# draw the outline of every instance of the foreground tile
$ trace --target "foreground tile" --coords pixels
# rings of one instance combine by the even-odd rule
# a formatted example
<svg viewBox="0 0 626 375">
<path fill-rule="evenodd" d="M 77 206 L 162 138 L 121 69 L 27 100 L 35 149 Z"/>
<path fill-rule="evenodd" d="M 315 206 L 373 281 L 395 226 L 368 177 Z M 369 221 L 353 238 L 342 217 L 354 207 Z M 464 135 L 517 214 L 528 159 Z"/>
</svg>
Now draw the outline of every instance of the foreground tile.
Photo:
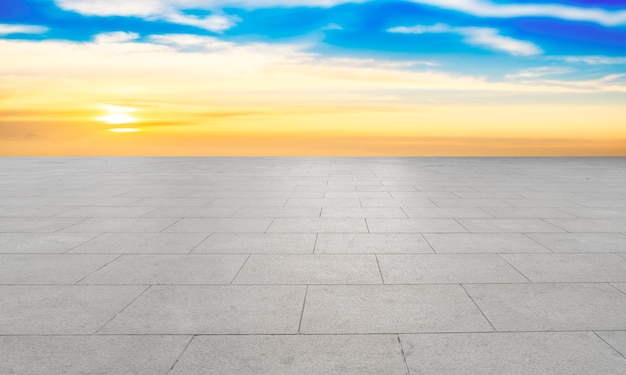
<svg viewBox="0 0 626 375">
<path fill-rule="evenodd" d="M 116 258 L 116 255 L 69 254 L 0 254 L 0 284 L 59 284 L 74 283 L 95 271 Z"/>
<path fill-rule="evenodd" d="M 364 219 L 334 219 L 326 218 L 322 219 L 318 218 L 309 219 L 297 218 L 292 219 L 278 218 L 272 223 L 267 232 L 302 233 L 367 233 L 368 230 Z"/>
<path fill-rule="evenodd" d="M 434 218 L 492 218 L 492 216 L 483 209 L 475 208 L 447 208 L 439 207 L 435 208 L 421 207 L 402 207 L 403 211 L 407 214 L 409 218 L 415 219 Z"/>
<path fill-rule="evenodd" d="M 196 233 L 108 233 L 102 235 L 71 250 L 70 253 L 188 253 L 196 246 L 208 236 L 206 234 Z"/>
<path fill-rule="evenodd" d="M 238 209 L 231 217 L 244 218 L 319 218 L 321 209 L 321 207 L 243 207 Z"/>
<path fill-rule="evenodd" d="M 130 334 L 290 334 L 297 333 L 305 292 L 305 286 L 153 286 L 139 298 L 102 329 L 101 333 Z"/>
<path fill-rule="evenodd" d="M 398 207 L 323 207 L 321 214 L 321 218 L 398 218 L 407 218 L 407 215 Z"/>
<path fill-rule="evenodd" d="M 497 330 L 510 331 L 584 330 L 619 330 L 626 329 L 626 295 L 607 284 L 585 284 L 581 283 L 561 284 L 469 284 L 464 286 L 474 300 Z"/>
<path fill-rule="evenodd" d="M 375 255 L 344 255 L 332 254 L 328 255 L 312 254 L 285 254 L 283 255 L 252 255 L 245 264 L 233 282 L 235 284 L 378 284 L 382 283 Z"/>
<path fill-rule="evenodd" d="M 611 220 L 589 219 L 547 219 L 545 220 L 569 232 L 622 232 L 626 226 L 626 219 L 622 220 Z"/>
<path fill-rule="evenodd" d="M 65 218 L 0 218 L 0 233 L 52 233 L 71 226 L 84 220 L 85 219 Z"/>
<path fill-rule="evenodd" d="M 425 234 L 424 236 L 436 253 L 543 253 L 550 251 L 522 234 L 484 234 L 477 233 L 473 234 Z"/>
<path fill-rule="evenodd" d="M 169 375 L 177 375 L 202 373 L 211 374 L 310 374 L 407 374 L 397 335 L 360 335 L 356 336 L 334 335 L 321 336 L 313 335 L 296 335 L 292 336 L 196 336 Z"/>
<path fill-rule="evenodd" d="M 179 219 L 169 218 L 93 218 L 63 229 L 63 232 L 76 232 L 81 233 L 100 232 L 135 233 L 152 233 L 159 232 L 176 222 Z"/>
<path fill-rule="evenodd" d="M 371 286 L 338 286 L 309 286 L 302 322 L 301 331 L 308 334 L 365 333 L 406 333 L 439 332 L 492 331 L 491 327 L 461 287 L 457 285 L 429 285 L 391 286 L 387 285 Z"/>
<path fill-rule="evenodd" d="M 222 218 L 183 218 L 175 224 L 168 228 L 165 232 L 181 232 L 185 233 L 192 232 L 206 233 L 217 232 L 243 233 L 248 232 L 265 232 L 272 221 L 271 219 Z"/>
<path fill-rule="evenodd" d="M 555 252 L 626 252 L 626 236 L 618 233 L 536 233 L 527 235 L 528 236 Z"/>
<path fill-rule="evenodd" d="M 227 218 L 232 216 L 234 212 L 238 210 L 238 208 L 223 207 L 217 207 L 195 206 L 191 207 L 187 206 L 170 206 L 166 207 L 161 207 L 156 209 L 153 207 L 150 208 L 150 212 L 142 217 L 167 218 L 184 218 L 182 217 L 191 218 Z"/>
<path fill-rule="evenodd" d="M 495 207 L 491 208 L 483 208 L 484 211 L 496 218 L 514 219 L 519 218 L 572 218 L 573 216 L 555 208 L 548 208 L 550 207 L 543 208 L 539 207 L 521 208 Z"/>
<path fill-rule="evenodd" d="M 613 348 L 617 351 L 622 354 L 622 356 L 626 357 L 626 331 L 599 331 L 595 333 L 597 334 L 604 340 Z"/>
<path fill-rule="evenodd" d="M 194 253 L 312 253 L 315 245 L 316 237 L 314 233 L 307 234 L 291 233 L 214 233 L 194 249 Z"/>
<path fill-rule="evenodd" d="M 315 253 L 433 253 L 432 249 L 421 234 L 375 234 L 371 233 L 361 234 L 331 234 L 321 233 L 318 236 L 315 248 Z"/>
<path fill-rule="evenodd" d="M 154 210 L 154 207 L 123 207 L 115 206 L 111 207 L 103 206 L 88 206 L 84 207 L 79 207 L 62 213 L 55 216 L 60 217 L 95 218 L 106 218 L 110 217 L 121 218 L 138 218 Z"/>
<path fill-rule="evenodd" d="M 368 229 L 373 233 L 439 233 L 462 232 L 468 232 L 458 222 L 452 219 L 367 219 Z"/>
<path fill-rule="evenodd" d="M 97 234 L 67 233 L 0 233 L 0 253 L 63 253 L 95 237 Z"/>
<path fill-rule="evenodd" d="M 232 280 L 247 258 L 247 255 L 211 255 L 187 254 L 185 255 L 125 255 L 83 280 L 83 284 L 228 284 Z"/>
<path fill-rule="evenodd" d="M 465 374 L 549 374 L 553 375 L 588 374 L 615 374 L 626 373 L 626 360 L 592 333 L 588 332 L 543 332 L 539 333 L 493 333 L 401 335 L 400 338 L 409 369 L 414 374 L 458 375 Z"/>
<path fill-rule="evenodd" d="M 527 282 L 527 280 L 501 258 L 497 255 L 491 254 L 419 254 L 393 255 L 381 254 L 377 256 L 385 284 L 411 284 L 434 283 L 506 283 Z"/>
<path fill-rule="evenodd" d="M 0 336 L 0 350 L 2 357 L 0 364 L 0 373 L 5 374 L 35 375 L 42 374 L 55 375 L 59 374 L 70 375 L 99 374 L 124 375 L 128 374 L 141 375 L 166 374 L 190 340 L 189 336 L 87 336 Z"/>
<path fill-rule="evenodd" d="M 35 286 L 0 286 L 0 334 L 93 334 L 147 288 L 143 286 L 79 286 L 75 285 Z"/>
<path fill-rule="evenodd" d="M 533 282 L 626 282 L 626 259 L 614 254 L 503 254 L 502 257 Z"/>
<path fill-rule="evenodd" d="M 554 232 L 564 232 L 562 229 L 545 221 L 538 219 L 459 219 L 459 222 L 469 231 L 475 233 L 531 233 Z"/>
</svg>

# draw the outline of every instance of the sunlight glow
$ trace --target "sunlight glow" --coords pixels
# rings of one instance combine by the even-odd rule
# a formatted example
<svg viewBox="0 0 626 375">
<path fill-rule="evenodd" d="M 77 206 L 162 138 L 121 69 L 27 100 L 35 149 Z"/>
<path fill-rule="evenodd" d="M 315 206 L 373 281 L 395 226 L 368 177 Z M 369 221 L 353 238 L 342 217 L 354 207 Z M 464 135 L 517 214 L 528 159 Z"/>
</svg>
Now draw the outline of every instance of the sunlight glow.
<svg viewBox="0 0 626 375">
<path fill-rule="evenodd" d="M 135 133 L 140 131 L 139 129 L 135 128 L 113 128 L 108 131 L 110 131 L 114 133 Z"/>
<path fill-rule="evenodd" d="M 117 106 L 113 105 L 101 105 L 98 107 L 108 112 L 108 114 L 104 116 L 97 117 L 96 120 L 102 122 L 114 125 L 138 122 L 138 119 L 128 114 L 129 113 L 137 111 L 137 109 L 128 107 Z"/>
</svg>

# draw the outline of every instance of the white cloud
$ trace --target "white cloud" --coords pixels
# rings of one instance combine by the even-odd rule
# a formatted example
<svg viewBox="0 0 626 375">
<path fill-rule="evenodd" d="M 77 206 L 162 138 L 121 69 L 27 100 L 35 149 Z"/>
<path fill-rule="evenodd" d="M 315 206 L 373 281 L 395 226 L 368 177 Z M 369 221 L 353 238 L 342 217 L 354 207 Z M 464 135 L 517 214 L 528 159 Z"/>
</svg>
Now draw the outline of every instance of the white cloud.
<svg viewBox="0 0 626 375">
<path fill-rule="evenodd" d="M 411 34 L 440 33 L 453 33 L 463 36 L 465 43 L 476 46 L 497 50 L 504 51 L 512 55 L 521 56 L 527 56 L 541 54 L 542 50 L 537 46 L 531 42 L 523 41 L 500 35 L 498 30 L 490 28 L 468 27 L 454 27 L 444 24 L 428 25 L 418 25 L 410 27 L 396 27 L 386 30 L 389 32 Z"/>
<path fill-rule="evenodd" d="M 120 43 L 127 42 L 135 40 L 139 38 L 139 34 L 132 32 L 111 32 L 109 33 L 103 33 L 96 35 L 95 40 L 98 43 Z"/>
<path fill-rule="evenodd" d="M 610 11 L 599 8 L 585 8 L 556 4 L 499 4 L 486 0 L 410 0 L 413 2 L 428 5 L 435 7 L 449 9 L 483 17 L 507 18 L 522 17 L 547 17 L 575 21 L 592 22 L 607 26 L 616 26 L 626 24 L 626 10 Z"/>
<path fill-rule="evenodd" d="M 519 71 L 518 72 L 506 75 L 505 77 L 509 79 L 532 79 L 545 76 L 566 74 L 574 71 L 573 69 L 565 67 L 535 67 Z"/>
<path fill-rule="evenodd" d="M 204 18 L 200 17 L 185 15 L 177 13 L 173 13 L 163 18 L 169 22 L 192 26 L 204 29 L 218 33 L 231 28 L 241 21 L 240 17 L 234 16 L 216 14 L 205 17 Z"/>
<path fill-rule="evenodd" d="M 0 35 L 19 34 L 41 34 L 47 32 L 48 28 L 42 26 L 32 25 L 3 24 L 0 24 Z"/>
<path fill-rule="evenodd" d="M 583 63 L 591 65 L 617 65 L 626 64 L 626 57 L 619 57 L 597 56 L 566 56 L 558 58 L 571 63 Z"/>
</svg>

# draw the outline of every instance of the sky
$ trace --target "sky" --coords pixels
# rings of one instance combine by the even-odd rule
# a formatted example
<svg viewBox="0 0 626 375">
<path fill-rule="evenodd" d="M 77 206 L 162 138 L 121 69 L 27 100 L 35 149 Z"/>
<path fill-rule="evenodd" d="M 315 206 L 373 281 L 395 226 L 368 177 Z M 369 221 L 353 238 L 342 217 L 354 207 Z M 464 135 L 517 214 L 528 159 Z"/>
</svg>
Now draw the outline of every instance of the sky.
<svg viewBox="0 0 626 375">
<path fill-rule="evenodd" d="M 121 0 L 0 0 L 0 155 L 174 155 L 187 156 L 234 155 L 491 156 L 626 156 L 626 0 L 585 0 L 515 1 L 503 0 Z"/>
</svg>

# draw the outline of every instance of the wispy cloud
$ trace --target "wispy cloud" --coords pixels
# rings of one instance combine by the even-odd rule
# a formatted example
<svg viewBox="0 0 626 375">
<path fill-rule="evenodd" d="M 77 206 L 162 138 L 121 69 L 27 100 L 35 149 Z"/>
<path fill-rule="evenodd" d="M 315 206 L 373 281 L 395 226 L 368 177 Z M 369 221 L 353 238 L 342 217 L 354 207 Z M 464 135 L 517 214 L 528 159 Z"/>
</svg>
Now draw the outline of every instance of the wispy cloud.
<svg viewBox="0 0 626 375">
<path fill-rule="evenodd" d="M 388 32 L 410 34 L 443 33 L 451 33 L 460 35 L 464 37 L 464 42 L 470 45 L 482 47 L 495 50 L 503 51 L 516 56 L 524 56 L 537 55 L 543 52 L 540 48 L 531 42 L 519 40 L 501 35 L 498 30 L 490 28 L 472 27 L 454 27 L 444 24 L 436 24 L 434 25 L 418 25 L 410 27 L 401 26 L 388 29 Z"/>
<path fill-rule="evenodd" d="M 139 38 L 139 34 L 131 32 L 111 32 L 109 33 L 103 33 L 96 35 L 95 40 L 98 43 L 120 43 L 127 42 L 135 40 Z"/>
<path fill-rule="evenodd" d="M 598 56 L 566 56 L 564 57 L 557 57 L 557 59 L 565 61 L 571 63 L 583 63 L 591 65 L 619 65 L 623 64 L 626 65 L 626 57 L 620 57 Z"/>
<path fill-rule="evenodd" d="M 574 21 L 592 22 L 606 26 L 617 26 L 626 24 L 626 10 L 610 11 L 600 8 L 579 7 L 557 4 L 506 4 L 496 3 L 486 0 L 410 0 L 413 2 L 441 8 L 454 10 L 480 17 L 509 18 L 522 17 L 546 17 Z"/>
<path fill-rule="evenodd" d="M 574 69 L 566 67 L 535 67 L 522 70 L 515 73 L 507 74 L 505 77 L 509 79 L 531 79 L 541 77 L 554 75 L 558 75 L 570 73 L 574 71 Z"/>
<path fill-rule="evenodd" d="M 0 24 L 0 35 L 21 34 L 41 34 L 47 32 L 48 28 L 43 26 L 33 25 L 6 24 Z"/>
</svg>

